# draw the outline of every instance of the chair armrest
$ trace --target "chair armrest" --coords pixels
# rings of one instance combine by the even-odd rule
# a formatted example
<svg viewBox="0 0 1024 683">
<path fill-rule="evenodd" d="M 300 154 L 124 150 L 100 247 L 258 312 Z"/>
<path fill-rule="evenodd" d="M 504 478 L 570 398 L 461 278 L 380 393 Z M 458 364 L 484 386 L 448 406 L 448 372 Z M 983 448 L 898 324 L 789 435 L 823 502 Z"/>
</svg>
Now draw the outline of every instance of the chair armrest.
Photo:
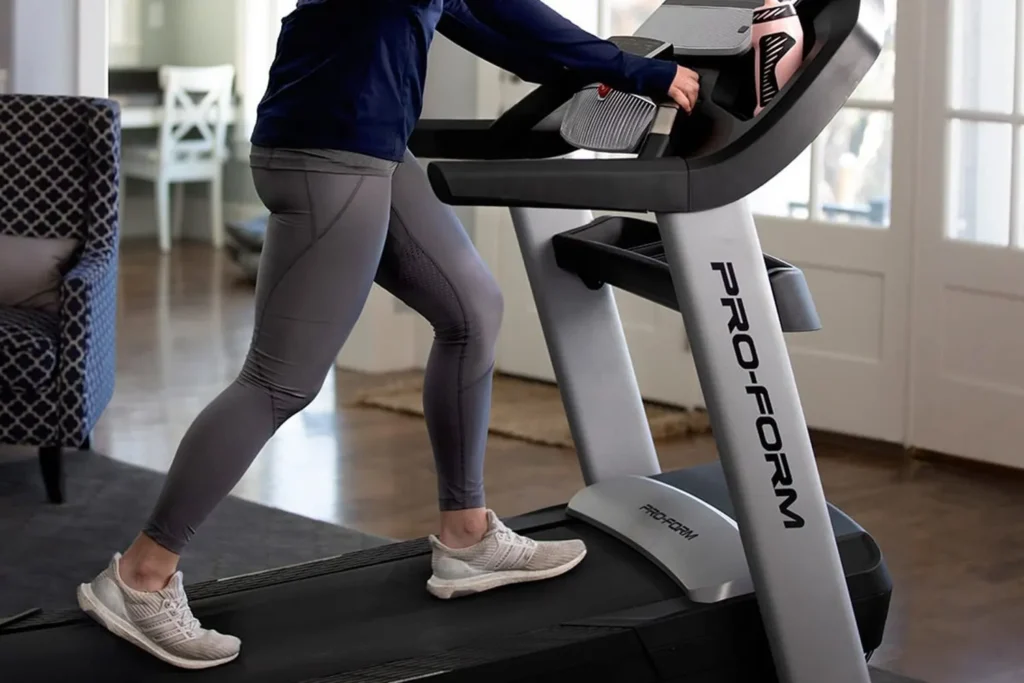
<svg viewBox="0 0 1024 683">
<path fill-rule="evenodd" d="M 64 277 L 62 282 L 60 315 L 61 347 L 58 371 L 58 385 L 62 410 L 61 438 L 65 446 L 77 446 L 87 438 L 113 395 L 115 371 L 118 258 L 117 247 L 104 246 L 98 249 L 86 250 L 76 264 Z"/>
</svg>

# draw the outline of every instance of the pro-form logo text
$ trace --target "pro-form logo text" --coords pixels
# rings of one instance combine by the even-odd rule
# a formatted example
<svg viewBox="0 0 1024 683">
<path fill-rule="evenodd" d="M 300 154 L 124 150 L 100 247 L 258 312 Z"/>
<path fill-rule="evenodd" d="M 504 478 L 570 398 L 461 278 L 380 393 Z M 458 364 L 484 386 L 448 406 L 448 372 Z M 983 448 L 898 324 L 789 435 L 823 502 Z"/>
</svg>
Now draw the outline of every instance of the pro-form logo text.
<svg viewBox="0 0 1024 683">
<path fill-rule="evenodd" d="M 640 508 L 646 515 L 675 532 L 687 540 L 692 540 L 698 537 L 698 534 L 686 525 L 666 514 L 656 507 L 648 503 Z"/>
<path fill-rule="evenodd" d="M 756 429 L 765 460 L 773 466 L 771 481 L 785 528 L 803 528 L 806 522 L 793 508 L 799 498 L 794 486 L 782 436 L 775 418 L 770 394 L 767 388 L 759 383 L 757 372 L 760 368 L 756 345 L 750 333 L 750 327 L 733 264 L 729 262 L 716 262 L 711 264 L 712 269 L 720 274 L 726 296 L 721 299 L 721 304 L 732 312 L 728 325 L 737 364 L 746 372 L 749 381 L 745 388 L 747 394 L 755 399 L 760 414 L 756 422 Z"/>
</svg>

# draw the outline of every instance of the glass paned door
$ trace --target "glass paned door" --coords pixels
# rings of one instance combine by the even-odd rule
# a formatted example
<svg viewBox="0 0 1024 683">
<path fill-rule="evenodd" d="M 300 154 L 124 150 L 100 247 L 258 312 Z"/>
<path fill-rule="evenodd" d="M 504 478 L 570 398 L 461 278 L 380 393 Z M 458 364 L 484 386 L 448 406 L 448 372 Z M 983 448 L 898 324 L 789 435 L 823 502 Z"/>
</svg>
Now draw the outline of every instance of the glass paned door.
<svg viewBox="0 0 1024 683">
<path fill-rule="evenodd" d="M 909 310 L 910 221 L 913 195 L 912 172 L 915 144 L 913 112 L 914 94 L 896 86 L 913 80 L 914 61 L 901 59 L 905 35 L 912 35 L 914 26 L 904 20 L 908 0 L 885 0 L 882 4 L 886 23 L 882 53 L 855 93 L 815 142 L 799 157 L 750 198 L 765 251 L 804 269 L 824 325 L 820 332 L 788 336 L 788 343 L 809 424 L 813 427 L 899 442 L 905 437 L 907 337 L 905 325 Z"/>
<path fill-rule="evenodd" d="M 942 0 L 928 3 L 922 18 L 928 38 L 922 60 L 930 66 L 923 79 L 922 138 L 917 206 L 913 335 L 914 369 L 912 376 L 912 442 L 919 447 L 1005 465 L 1024 467 L 1024 420 L 1024 365 L 1019 362 L 1019 351 L 1024 345 L 1024 256 L 1022 238 L 1024 166 L 1024 87 L 1024 0 Z"/>
</svg>

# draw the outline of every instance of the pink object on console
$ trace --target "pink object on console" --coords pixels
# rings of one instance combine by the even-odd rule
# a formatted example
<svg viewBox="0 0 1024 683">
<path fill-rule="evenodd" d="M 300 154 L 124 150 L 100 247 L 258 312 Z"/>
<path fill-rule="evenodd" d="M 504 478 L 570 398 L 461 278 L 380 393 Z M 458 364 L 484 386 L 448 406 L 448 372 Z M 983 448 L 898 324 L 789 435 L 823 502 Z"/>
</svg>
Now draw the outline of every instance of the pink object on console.
<svg viewBox="0 0 1024 683">
<path fill-rule="evenodd" d="M 752 40 L 754 45 L 757 104 L 754 112 L 756 116 L 769 104 L 798 70 L 803 61 L 804 35 L 801 23 L 792 0 L 765 0 L 765 4 L 754 11 Z"/>
</svg>

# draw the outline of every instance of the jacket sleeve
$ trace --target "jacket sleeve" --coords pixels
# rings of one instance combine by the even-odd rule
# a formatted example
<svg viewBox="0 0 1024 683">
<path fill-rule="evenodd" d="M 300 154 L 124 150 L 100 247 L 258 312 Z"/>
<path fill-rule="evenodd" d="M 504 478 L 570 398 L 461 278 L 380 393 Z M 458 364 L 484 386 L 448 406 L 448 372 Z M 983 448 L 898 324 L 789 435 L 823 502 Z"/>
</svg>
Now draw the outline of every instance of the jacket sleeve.
<svg viewBox="0 0 1024 683">
<path fill-rule="evenodd" d="M 565 68 L 558 63 L 530 53 L 530 51 L 519 48 L 504 35 L 479 20 L 466 6 L 463 0 L 445 0 L 445 9 L 437 29 L 439 33 L 469 52 L 519 77 L 525 81 L 540 84 L 547 82 Z"/>
<path fill-rule="evenodd" d="M 539 0 L 445 0 L 445 13 L 438 27 L 439 32 L 476 55 L 529 81 L 540 83 L 548 81 L 561 70 L 568 69 L 593 82 L 599 81 L 619 90 L 658 97 L 667 94 L 677 70 L 676 63 L 666 60 L 652 60 L 625 53 L 612 42 L 598 38 L 578 27 Z"/>
</svg>

